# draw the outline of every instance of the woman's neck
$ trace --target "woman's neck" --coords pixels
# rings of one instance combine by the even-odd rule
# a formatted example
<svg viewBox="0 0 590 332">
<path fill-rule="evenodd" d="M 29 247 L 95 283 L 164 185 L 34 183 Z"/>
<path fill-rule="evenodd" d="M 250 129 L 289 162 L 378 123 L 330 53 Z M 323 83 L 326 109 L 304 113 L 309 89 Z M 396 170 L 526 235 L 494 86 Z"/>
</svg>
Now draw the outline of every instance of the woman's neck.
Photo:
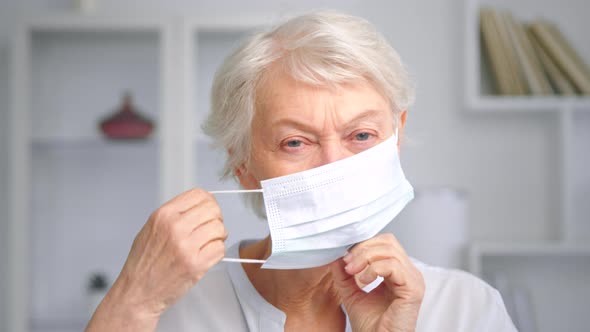
<svg viewBox="0 0 590 332">
<path fill-rule="evenodd" d="M 328 266 L 308 269 L 287 270 L 261 269 L 259 264 L 241 264 L 252 284 L 264 299 L 287 315 L 287 321 L 294 318 L 307 324 L 317 321 L 319 317 L 325 323 L 327 317 L 333 317 L 329 321 L 340 324 L 345 323 L 345 318 L 340 307 L 340 304 L 333 290 L 333 282 Z M 271 241 L 269 237 L 259 241 L 240 248 L 240 257 L 244 258 L 265 259 L 271 254 Z"/>
</svg>

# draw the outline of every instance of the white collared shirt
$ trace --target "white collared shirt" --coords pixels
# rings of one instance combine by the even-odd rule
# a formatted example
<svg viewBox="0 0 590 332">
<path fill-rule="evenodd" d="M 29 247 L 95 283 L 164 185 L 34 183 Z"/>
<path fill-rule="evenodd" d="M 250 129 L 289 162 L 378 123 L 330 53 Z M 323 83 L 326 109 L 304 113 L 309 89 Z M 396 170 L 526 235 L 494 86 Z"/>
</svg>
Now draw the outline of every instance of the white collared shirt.
<svg viewBox="0 0 590 332">
<path fill-rule="evenodd" d="M 163 315 L 157 328 L 157 332 L 220 331 L 235 331 L 272 332 L 283 331 L 287 315 L 266 301 L 254 288 L 241 265 L 237 263 L 221 263 L 214 267 L 182 298 Z M 506 310 L 500 295 L 495 289 L 476 277 L 466 272 L 435 267 L 413 260 L 418 269 L 422 272 L 426 286 L 425 294 L 421 306 L 416 331 L 472 331 L 483 332 L 487 331 L 500 332 L 516 330 Z M 227 257 L 239 257 L 239 246 L 237 244 L 227 250 Z M 351 331 L 348 321 L 346 331 Z"/>
</svg>

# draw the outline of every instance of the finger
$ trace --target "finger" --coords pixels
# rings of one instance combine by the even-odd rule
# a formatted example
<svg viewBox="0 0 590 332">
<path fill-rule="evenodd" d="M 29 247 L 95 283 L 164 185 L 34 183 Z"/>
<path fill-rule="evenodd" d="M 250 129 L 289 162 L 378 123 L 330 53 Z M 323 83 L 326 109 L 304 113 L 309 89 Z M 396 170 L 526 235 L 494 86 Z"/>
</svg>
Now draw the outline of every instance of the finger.
<svg viewBox="0 0 590 332">
<path fill-rule="evenodd" d="M 180 211 L 182 215 L 195 207 L 198 207 L 204 204 L 212 204 L 218 207 L 218 204 L 216 199 L 213 195 L 206 191 L 199 189 L 195 189 L 192 191 L 188 192 L 184 199 L 183 203 L 179 204 L 186 204 L 184 209 Z"/>
<path fill-rule="evenodd" d="M 353 298 L 360 291 L 353 276 L 347 273 L 344 269 L 346 263 L 341 259 L 339 259 L 330 264 L 330 268 L 335 288 L 338 292 L 341 301 L 346 302 Z"/>
<path fill-rule="evenodd" d="M 359 254 L 363 252 L 368 250 L 373 247 L 384 246 L 390 246 L 394 248 L 393 251 L 397 253 L 396 256 L 400 261 L 408 267 L 412 266 L 413 264 L 410 259 L 406 252 L 394 235 L 390 233 L 384 233 L 366 241 L 360 243 L 351 248 L 349 251 L 354 254 Z M 352 257 L 348 257 L 348 263 Z"/>
<path fill-rule="evenodd" d="M 369 265 L 376 261 L 391 258 L 397 258 L 400 262 L 404 260 L 404 253 L 400 251 L 390 243 L 383 245 L 370 247 L 360 248 L 353 250 L 345 257 L 345 261 L 347 261 L 346 270 L 349 274 L 356 274 L 362 271 Z"/>
<path fill-rule="evenodd" d="M 204 224 L 212 220 L 219 220 L 223 221 L 221 211 L 217 203 L 212 201 L 204 201 L 191 208 L 183 213 L 180 218 L 180 222 L 184 224 L 186 230 L 192 233 L 199 227 Z"/>
<path fill-rule="evenodd" d="M 220 220 L 212 220 L 205 223 L 196 228 L 189 238 L 189 240 L 191 243 L 191 247 L 201 250 L 210 242 L 217 241 L 217 240 L 224 241 L 228 235 L 224 225 Z"/>
<path fill-rule="evenodd" d="M 181 213 L 185 212 L 194 206 L 205 200 L 215 200 L 212 194 L 202 189 L 198 188 L 193 189 L 189 190 L 182 193 L 165 203 L 162 207 L 168 209 Z"/>
<path fill-rule="evenodd" d="M 356 283 L 358 287 L 362 289 L 370 283 L 362 281 L 361 282 L 360 278 L 364 271 L 368 269 L 370 265 L 367 265 L 361 272 L 354 275 L 354 278 Z"/>
<path fill-rule="evenodd" d="M 198 200 L 200 201 L 195 201 L 194 205 L 193 205 L 186 209 L 182 211 L 180 211 L 181 215 L 183 215 L 192 211 L 196 208 L 199 209 L 201 208 L 210 210 L 215 213 L 220 214 L 221 214 L 221 210 L 215 198 L 211 197 L 203 197 L 205 198 Z"/>
<path fill-rule="evenodd" d="M 216 264 L 220 261 L 225 257 L 225 243 L 221 240 L 214 240 L 216 241 L 211 241 L 202 247 L 198 255 L 195 255 L 195 259 L 200 263 L 204 264 L 205 270 L 209 270 L 212 266 Z"/>
<path fill-rule="evenodd" d="M 400 261 L 394 258 L 390 258 L 377 261 L 372 263 L 357 276 L 358 280 L 363 284 L 368 284 L 375 280 L 379 276 L 383 277 L 389 284 L 393 284 L 397 286 L 405 285 L 407 281 L 407 276 L 406 269 Z"/>
</svg>

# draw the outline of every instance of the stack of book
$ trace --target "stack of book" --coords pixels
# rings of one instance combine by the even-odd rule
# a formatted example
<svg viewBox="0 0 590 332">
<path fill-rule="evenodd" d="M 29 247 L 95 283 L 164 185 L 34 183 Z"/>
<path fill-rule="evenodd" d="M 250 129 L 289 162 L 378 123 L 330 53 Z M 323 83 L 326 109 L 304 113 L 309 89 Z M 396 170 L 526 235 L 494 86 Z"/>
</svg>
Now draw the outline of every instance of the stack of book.
<svg viewBox="0 0 590 332">
<path fill-rule="evenodd" d="M 490 8 L 481 8 L 480 15 L 481 42 L 485 59 L 491 70 L 495 85 L 497 94 L 502 95 L 590 95 L 590 69 L 560 31 L 555 24 L 543 19 L 538 19 L 528 23 L 517 22 L 510 12 L 497 10 Z"/>
</svg>

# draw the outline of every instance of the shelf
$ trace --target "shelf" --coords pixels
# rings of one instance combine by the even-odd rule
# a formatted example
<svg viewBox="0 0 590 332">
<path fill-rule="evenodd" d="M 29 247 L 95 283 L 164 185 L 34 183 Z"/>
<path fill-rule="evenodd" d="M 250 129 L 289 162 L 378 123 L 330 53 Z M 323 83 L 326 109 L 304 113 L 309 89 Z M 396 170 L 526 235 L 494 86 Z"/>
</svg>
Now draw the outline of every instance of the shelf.
<svg viewBox="0 0 590 332">
<path fill-rule="evenodd" d="M 590 162 L 587 145 L 590 108 L 590 96 L 504 96 L 492 94 L 493 77 L 484 63 L 483 50 L 480 38 L 480 8 L 487 7 L 511 12 L 517 21 L 525 22 L 540 18 L 554 22 L 583 59 L 590 62 L 590 45 L 587 41 L 587 18 L 584 14 L 587 10 L 587 0 L 569 0 L 566 5 L 549 0 L 523 0 L 519 1 L 501 0 L 465 0 L 465 20 L 464 99 L 467 112 L 478 116 L 492 114 L 500 116 L 511 115 L 540 115 L 542 119 L 531 120 L 541 122 L 556 133 L 555 146 L 550 154 L 555 162 L 552 177 L 548 178 L 548 186 L 556 193 L 554 210 L 560 215 L 556 222 L 560 235 L 560 240 L 582 243 L 590 238 L 590 227 L 586 226 L 589 211 L 585 202 L 590 189 L 590 181 L 587 175 L 587 170 Z M 523 139 L 528 134 L 523 133 Z M 538 139 L 544 139 L 544 135 Z"/>
<path fill-rule="evenodd" d="M 241 32 L 254 29 L 259 29 L 263 27 L 267 27 L 276 23 L 277 17 L 271 14 L 272 15 L 258 15 L 260 16 L 243 15 L 231 17 L 203 17 L 199 18 L 191 17 L 186 17 L 184 20 L 186 30 L 192 33 L 198 31 L 208 33 L 230 33 Z"/>
<path fill-rule="evenodd" d="M 571 142 L 571 164 L 567 171 L 571 197 L 570 201 L 572 225 L 571 240 L 578 242 L 590 243 L 590 204 L 588 204 L 590 196 L 590 112 L 579 112 L 573 114 L 571 129 L 572 135 Z"/>
<path fill-rule="evenodd" d="M 177 134 L 182 126 L 181 62 L 180 21 L 167 15 L 146 16 L 140 13 L 129 13 L 106 17 L 59 13 L 25 18 L 19 21 L 12 50 L 13 87 L 11 129 L 10 186 L 11 190 L 9 247 L 10 261 L 6 302 L 10 308 L 7 325 L 9 331 L 81 331 L 89 318 L 85 292 L 89 275 L 100 270 L 113 281 L 123 265 L 133 239 L 152 211 L 164 201 L 180 191 L 182 184 L 179 168 L 182 152 L 178 147 L 184 142 Z M 146 140 L 115 141 L 103 138 L 97 126 L 99 121 L 119 109 L 122 97 L 126 91 L 131 92 L 136 109 L 156 123 L 156 131 Z"/>
<path fill-rule="evenodd" d="M 151 136 L 147 139 L 127 140 L 114 140 L 99 136 L 75 137 L 59 137 L 56 136 L 52 137 L 35 137 L 31 138 L 31 145 L 33 149 L 56 148 L 79 147 L 110 147 L 133 146 L 150 146 L 158 144 L 158 137 Z"/>
<path fill-rule="evenodd" d="M 590 112 L 590 96 L 570 97 L 562 97 L 550 96 L 546 97 L 530 96 L 480 96 L 469 101 L 468 106 L 469 109 L 477 112 L 499 112 L 503 114 L 511 112 L 518 113 L 537 113 L 560 112 L 566 109 L 570 109 L 578 111 Z"/>
<path fill-rule="evenodd" d="M 30 35 L 31 51 L 31 92 L 30 96 L 31 114 L 31 132 L 37 137 L 99 137 L 97 126 L 100 120 L 108 116 L 119 108 L 124 92 L 129 91 L 132 95 L 134 105 L 139 112 L 156 122 L 156 129 L 161 122 L 159 117 L 160 103 L 159 91 L 160 73 L 159 64 L 161 60 L 159 45 L 161 39 L 157 31 L 80 31 L 76 30 L 60 31 L 41 31 L 33 30 Z"/>
<path fill-rule="evenodd" d="M 571 243 L 527 243 L 519 244 L 511 243 L 485 242 L 483 243 L 472 243 L 469 247 L 468 251 L 469 259 L 469 270 L 476 275 L 482 275 L 482 259 L 485 257 L 504 257 L 508 258 L 513 257 L 561 257 L 565 256 L 570 257 L 588 257 L 590 260 L 590 245 Z"/>
<path fill-rule="evenodd" d="M 555 243 L 475 243 L 470 246 L 470 270 L 488 282 L 500 291 L 507 309 L 517 327 L 536 326 L 540 332 L 561 330 L 576 331 L 584 330 L 582 326 L 588 327 L 589 320 L 584 313 L 588 296 L 590 296 L 590 285 L 587 281 L 587 277 L 590 272 L 590 245 L 579 245 Z M 528 310 L 522 311 L 523 305 L 527 306 Z"/>
<path fill-rule="evenodd" d="M 553 243 L 534 243 L 526 244 L 504 243 L 476 243 L 471 245 L 470 249 L 471 255 L 486 256 L 586 256 L 590 257 L 590 245 Z"/>
<path fill-rule="evenodd" d="M 579 246 L 532 244 L 517 245 L 496 243 L 484 245 L 475 251 L 481 265 L 477 274 L 500 291 L 508 311 L 517 325 L 521 328 L 532 325 L 540 332 L 561 330 L 568 331 L 583 331 L 590 322 L 586 313 L 587 299 L 590 295 L 590 286 L 587 277 L 590 272 L 590 246 Z M 523 304 L 529 309 L 522 312 Z M 530 315 L 523 314 L 528 311 Z"/>
<path fill-rule="evenodd" d="M 31 195 L 26 202 L 31 211 L 30 226 L 30 250 L 31 275 L 29 285 L 32 299 L 31 308 L 32 316 L 42 321 L 57 321 L 82 320 L 86 318 L 85 291 L 89 275 L 96 271 L 103 271 L 111 281 L 115 279 L 124 262 L 134 237 L 141 228 L 152 211 L 158 206 L 159 174 L 159 150 L 156 144 L 110 144 L 106 141 L 91 140 L 82 145 L 75 142 L 39 149 L 33 149 L 31 155 Z"/>
<path fill-rule="evenodd" d="M 82 15 L 65 12 L 61 13 L 56 13 L 39 16 L 33 16 L 29 17 L 24 20 L 30 28 L 35 30 L 52 31 L 78 31 L 82 30 L 89 31 L 95 30 L 106 31 L 115 31 L 158 30 L 164 27 L 168 23 L 166 19 L 160 15 L 156 15 L 152 16 L 143 14 L 102 16 L 100 15 Z"/>
<path fill-rule="evenodd" d="M 159 130 L 164 106 L 163 75 L 165 32 L 161 23 L 147 19 L 128 20 L 93 17 L 66 17 L 62 20 L 57 16 L 31 22 L 25 31 L 28 48 L 22 54 L 29 54 L 27 67 L 21 71 L 29 75 L 31 84 L 22 88 L 28 114 L 27 133 L 23 144 L 29 155 L 30 194 L 26 199 L 30 217 L 29 244 L 30 275 L 28 287 L 31 300 L 30 315 L 36 331 L 53 331 L 73 329 L 88 316 L 85 304 L 85 287 L 90 273 L 101 271 L 113 281 L 123 265 L 131 243 L 151 212 L 158 206 L 158 194 L 161 189 L 161 137 L 156 130 L 148 140 L 114 141 L 103 138 L 98 128 L 99 121 L 119 109 L 123 93 L 131 92 L 136 110 L 155 121 Z"/>
<path fill-rule="evenodd" d="M 590 259 L 590 245 L 570 243 L 524 243 L 520 244 L 514 243 L 482 242 L 480 243 L 473 243 L 468 247 L 469 265 L 469 270 L 476 275 L 482 276 L 485 264 L 484 260 L 489 258 L 510 259 L 518 259 L 538 257 L 542 258 L 579 257 Z"/>
<path fill-rule="evenodd" d="M 590 321 L 587 314 L 587 299 L 590 295 L 590 285 L 587 280 L 590 270 L 590 227 L 587 222 L 590 211 L 587 202 L 590 191 L 590 178 L 587 171 L 590 164 L 588 149 L 590 122 L 590 96 L 502 96 L 493 93 L 493 76 L 486 66 L 480 38 L 479 11 L 483 6 L 501 10 L 509 10 L 517 21 L 529 21 L 540 18 L 554 22 L 583 59 L 590 63 L 590 45 L 588 41 L 587 0 L 571 0 L 566 3 L 549 0 L 465 0 L 464 53 L 464 92 L 466 110 L 472 115 L 495 114 L 499 116 L 518 114 L 551 114 L 541 120 L 546 130 L 554 131 L 555 145 L 547 145 L 548 156 L 555 160 L 554 173 L 541 181 L 546 181 L 546 190 L 554 195 L 555 211 L 559 210 L 559 217 L 553 222 L 561 233 L 560 242 L 533 243 L 509 242 L 482 242 L 472 244 L 469 248 L 469 270 L 487 281 L 501 292 L 508 310 L 518 328 L 523 328 L 531 323 L 533 329 L 541 332 L 561 330 L 568 331 L 586 330 Z M 528 303 L 532 313 L 527 315 L 521 310 Z M 530 220 L 531 225 L 539 225 L 538 220 Z M 506 123 L 512 120 L 506 117 Z"/>
<path fill-rule="evenodd" d="M 465 62 L 464 78 L 466 103 L 469 110 L 482 113 L 495 111 L 503 113 L 508 112 L 546 112 L 559 111 L 565 107 L 590 109 L 590 96 L 571 97 L 567 96 L 527 96 L 509 97 L 492 94 L 493 79 L 489 68 L 485 68 L 480 38 L 479 15 L 479 9 L 484 6 L 502 10 L 509 10 L 518 21 L 530 21 L 537 18 L 544 18 L 556 23 L 568 40 L 587 63 L 590 61 L 590 45 L 587 41 L 587 17 L 583 13 L 587 12 L 587 0 L 571 0 L 564 4 L 549 0 L 523 0 L 519 1 L 501 0 L 465 0 L 466 5 L 465 36 Z"/>
<path fill-rule="evenodd" d="M 51 320 L 35 319 L 31 319 L 31 332 L 50 332 L 57 331 L 61 332 L 74 331 L 83 331 L 88 322 L 84 320 Z"/>
</svg>

